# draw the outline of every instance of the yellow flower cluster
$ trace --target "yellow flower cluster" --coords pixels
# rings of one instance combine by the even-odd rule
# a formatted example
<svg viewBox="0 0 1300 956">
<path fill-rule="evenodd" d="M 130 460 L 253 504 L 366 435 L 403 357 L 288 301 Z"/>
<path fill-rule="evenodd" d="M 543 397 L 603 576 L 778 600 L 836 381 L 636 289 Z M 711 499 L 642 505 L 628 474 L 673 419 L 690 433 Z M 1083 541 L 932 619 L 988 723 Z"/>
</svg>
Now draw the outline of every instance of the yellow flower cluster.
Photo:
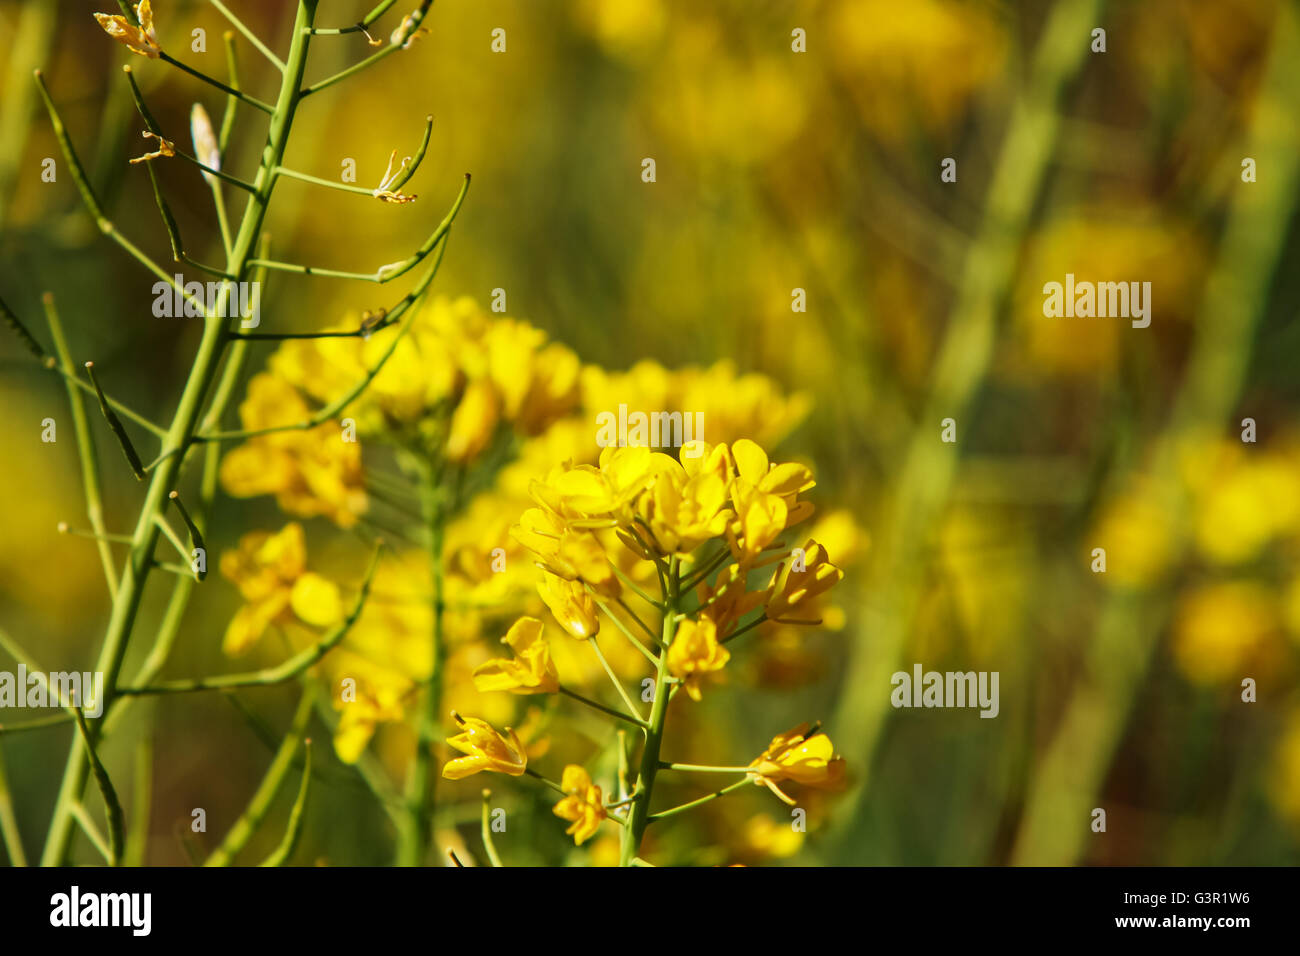
<svg viewBox="0 0 1300 956">
<path fill-rule="evenodd" d="M 300 524 L 291 521 L 279 533 L 253 532 L 242 537 L 236 550 L 224 553 L 219 564 L 222 575 L 237 584 L 245 603 L 228 625 L 223 646 L 228 655 L 245 653 L 273 626 L 286 631 L 300 631 L 304 628 L 325 628 L 337 623 L 342 618 L 342 605 L 337 587 L 321 575 L 307 571 L 304 533 Z"/>
<path fill-rule="evenodd" d="M 757 443 L 743 438 L 731 444 L 688 443 L 679 459 L 641 447 L 605 447 L 595 465 L 564 462 L 530 485 L 532 504 L 510 533 L 534 558 L 543 575 L 538 590 L 553 619 L 570 637 L 587 642 L 599 632 L 599 611 L 604 611 L 634 643 L 642 643 L 610 606 L 618 603 L 629 620 L 639 620 L 624 598 L 637 595 L 646 605 L 660 607 L 637 582 L 661 581 L 661 600 L 685 607 L 685 589 L 694 588 L 695 607 L 664 614 L 661 639 L 642 623 L 656 651 L 663 654 L 670 695 L 680 688 L 693 700 L 701 700 L 703 679 L 722 670 L 732 657 L 725 643 L 767 620 L 783 624 L 817 624 L 816 604 L 843 575 L 815 539 L 792 550 L 782 534 L 813 516 L 813 505 L 800 497 L 816 484 L 809 468 L 794 462 L 774 463 Z M 514 656 L 486 661 L 473 674 L 478 690 L 523 694 L 556 693 L 562 689 L 541 619 L 524 615 L 503 638 Z M 835 755 L 828 738 L 804 725 L 778 736 L 744 773 L 789 802 L 776 783 L 785 780 L 817 786 L 837 786 L 843 778 L 843 760 Z M 568 831 L 578 844 L 591 837 L 608 813 L 599 790 L 580 766 L 568 765 L 561 786 L 566 794 L 554 811 L 574 824 Z M 453 746 L 478 758 L 472 766 L 462 757 L 448 764 L 443 774 L 454 778 L 478 770 L 521 774 L 525 763 L 500 760 L 504 737 L 484 731 L 484 737 L 454 739 Z M 752 589 L 754 575 L 766 583 Z"/>
<path fill-rule="evenodd" d="M 524 321 L 487 315 L 470 299 L 437 298 L 410 320 L 410 326 L 389 335 L 288 339 L 269 360 L 269 371 L 254 377 L 240 412 L 243 428 L 253 433 L 310 421 L 314 405 L 327 406 L 348 396 L 382 363 L 380 370 L 342 414 L 354 420 L 357 438 L 376 437 L 419 446 L 452 463 L 467 464 L 478 458 L 506 424 L 524 436 L 536 435 L 577 407 L 580 365 L 574 353 Z M 349 439 L 336 422 L 308 430 L 283 430 L 253 435 L 226 456 L 221 475 L 224 488 L 238 498 L 274 493 L 281 508 L 298 516 L 324 515 L 343 527 L 351 527 L 368 508 L 361 472 L 361 443 Z"/>
</svg>

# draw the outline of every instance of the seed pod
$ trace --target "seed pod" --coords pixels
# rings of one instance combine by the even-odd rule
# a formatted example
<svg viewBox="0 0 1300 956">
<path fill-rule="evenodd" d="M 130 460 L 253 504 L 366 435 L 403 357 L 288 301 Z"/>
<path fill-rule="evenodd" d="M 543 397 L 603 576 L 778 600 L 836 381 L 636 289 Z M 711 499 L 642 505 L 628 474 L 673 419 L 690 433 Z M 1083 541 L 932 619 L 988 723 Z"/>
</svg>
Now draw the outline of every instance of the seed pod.
<svg viewBox="0 0 1300 956">
<path fill-rule="evenodd" d="M 209 117 L 204 107 L 199 103 L 195 103 L 192 108 L 190 123 L 195 155 L 199 162 L 213 170 L 221 170 L 221 158 L 217 140 Z M 202 176 L 211 184 L 216 183 L 218 178 L 205 171 Z"/>
</svg>

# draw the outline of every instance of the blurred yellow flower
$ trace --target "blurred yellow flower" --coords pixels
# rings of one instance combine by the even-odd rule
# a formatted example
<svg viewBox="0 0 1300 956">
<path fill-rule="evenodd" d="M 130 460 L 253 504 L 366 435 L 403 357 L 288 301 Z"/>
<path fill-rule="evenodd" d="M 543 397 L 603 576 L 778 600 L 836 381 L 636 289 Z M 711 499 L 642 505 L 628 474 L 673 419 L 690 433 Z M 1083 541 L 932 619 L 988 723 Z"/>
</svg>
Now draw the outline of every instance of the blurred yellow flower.
<svg viewBox="0 0 1300 956">
<path fill-rule="evenodd" d="M 324 515 L 345 529 L 353 526 L 367 507 L 359 443 L 345 441 L 337 424 L 328 423 L 309 430 L 289 430 L 254 436 L 227 453 L 221 462 L 220 479 L 227 493 L 240 498 L 275 493 L 279 506 L 288 513 L 306 517 Z M 310 411 L 294 387 L 275 376 L 262 372 L 250 380 L 246 398 L 240 405 L 241 422 L 248 431 L 294 424 L 309 419 Z"/>
<path fill-rule="evenodd" d="M 608 815 L 603 803 L 602 789 L 594 785 L 588 773 L 579 765 L 570 764 L 565 766 L 560 784 L 566 795 L 553 807 L 553 814 L 573 823 L 565 832 L 574 838 L 575 845 L 580 845 L 596 833 L 601 823 Z"/>
<path fill-rule="evenodd" d="M 450 461 L 462 463 L 476 458 L 490 441 L 500 416 L 497 394 L 489 382 L 477 380 L 469 383 L 453 413 L 446 445 L 446 455 Z"/>
<path fill-rule="evenodd" d="M 453 710 L 452 716 L 463 732 L 448 739 L 447 744 L 468 756 L 451 759 L 445 764 L 442 774 L 446 779 L 457 780 L 482 771 L 497 772 L 513 776 L 521 776 L 526 769 L 527 757 L 524 746 L 511 728 L 507 727 L 505 738 L 483 720 L 462 716 Z"/>
<path fill-rule="evenodd" d="M 1248 675 L 1244 670 L 1280 629 L 1279 612 L 1275 595 L 1259 582 L 1238 580 L 1198 586 L 1180 597 L 1173 627 L 1173 656 L 1181 672 L 1194 682 L 1205 684 L 1236 681 Z"/>
<path fill-rule="evenodd" d="M 258 531 L 243 535 L 236 550 L 223 553 L 220 562 L 221 574 L 236 584 L 247 603 L 238 611 L 227 627 L 223 643 L 225 653 L 232 656 L 244 653 L 273 625 L 287 625 L 300 622 L 311 627 L 328 627 L 342 619 L 342 607 L 337 586 L 319 575 L 305 570 L 306 556 L 302 526 L 292 521 L 276 534 Z"/>
<path fill-rule="evenodd" d="M 413 687 L 411 683 L 398 680 L 387 680 L 379 682 L 358 680 L 354 699 L 342 700 L 336 705 L 340 711 L 340 718 L 334 734 L 334 748 L 341 762 L 351 765 L 357 762 L 380 724 L 401 721 L 406 716 L 403 701 Z"/>
<path fill-rule="evenodd" d="M 474 669 L 473 680 L 477 689 L 484 692 L 506 690 L 516 694 L 554 693 L 558 691 L 558 675 L 551 660 L 541 621 L 530 617 L 524 617 L 514 623 L 502 641 L 512 648 L 515 659 L 493 659 Z"/>
<path fill-rule="evenodd" d="M 695 701 L 701 700 L 700 679 L 705 674 L 722 670 L 730 658 L 730 652 L 718 642 L 716 627 L 711 619 L 706 617 L 696 621 L 688 618 L 680 622 L 673 640 L 667 651 L 667 661 L 669 672 L 675 677 L 681 680 L 688 695 Z"/>
</svg>

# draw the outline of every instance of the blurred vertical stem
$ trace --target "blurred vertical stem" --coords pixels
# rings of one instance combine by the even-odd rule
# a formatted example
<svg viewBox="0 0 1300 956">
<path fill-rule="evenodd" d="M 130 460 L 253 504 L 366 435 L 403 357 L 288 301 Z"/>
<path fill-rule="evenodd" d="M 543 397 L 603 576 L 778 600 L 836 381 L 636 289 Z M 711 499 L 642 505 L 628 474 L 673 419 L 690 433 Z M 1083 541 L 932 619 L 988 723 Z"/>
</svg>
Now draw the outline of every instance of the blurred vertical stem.
<svg viewBox="0 0 1300 956">
<path fill-rule="evenodd" d="M 89 428 L 82 395 L 69 376 L 76 376 L 76 370 L 71 358 L 52 293 L 43 295 L 43 304 L 58 361 L 64 372 L 64 382 L 68 397 L 78 447 L 88 519 L 97 537 L 97 545 L 111 598 L 116 598 L 117 578 L 111 546 L 105 537 L 107 530 L 104 522 L 97 455 L 93 437 Z"/>
<path fill-rule="evenodd" d="M 58 5 L 47 0 L 26 0 L 18 16 L 18 25 L 10 39 L 3 85 L 5 94 L 0 104 L 0 224 L 7 223 L 9 199 L 26 144 L 34 92 L 28 80 L 34 70 L 45 60 L 56 33 L 53 27 Z"/>
<path fill-rule="evenodd" d="M 666 650 L 674 637 L 677 615 L 681 605 L 681 580 L 678 561 L 675 556 L 670 563 L 667 576 L 667 586 L 661 620 L 661 647 L 659 652 L 653 702 L 635 786 L 633 790 L 627 823 L 623 828 L 620 858 L 620 865 L 625 867 L 635 865 L 640 853 L 642 840 L 649 821 L 649 810 L 655 779 L 660 763 L 660 754 L 668 705 L 672 696 L 668 680 L 668 654 Z"/>
<path fill-rule="evenodd" d="M 218 299 L 205 318 L 202 338 L 163 447 L 183 450 L 164 459 L 154 471 L 134 532 L 132 542 L 95 670 L 104 673 L 105 705 L 112 702 L 129 637 L 141 602 L 159 533 L 156 516 L 163 513 L 197 426 L 204 399 L 218 373 L 228 339 L 226 312 L 232 284 L 223 282 Z M 226 270 L 237 281 L 245 281 L 275 183 L 274 169 L 281 163 L 300 97 L 310 35 L 318 0 L 299 0 L 288 57 L 261 160 Z M 85 750 L 79 738 L 73 738 L 41 861 L 43 865 L 60 865 L 66 860 L 73 832 L 72 806 L 78 801 L 86 783 L 88 769 Z M 101 731 L 100 719 L 88 726 L 88 739 L 93 746 Z M 102 228 L 107 222 L 86 196 Z"/>
<path fill-rule="evenodd" d="M 10 866 L 23 867 L 27 865 L 21 838 L 15 814 L 4 761 L 3 748 L 0 748 L 0 835 L 8 852 Z"/>
<path fill-rule="evenodd" d="M 433 748 L 439 737 L 442 695 L 442 677 L 445 655 L 443 624 L 445 607 L 444 584 L 444 538 L 449 501 L 441 480 L 443 470 L 424 459 L 419 468 L 421 511 L 429 536 L 429 553 L 432 596 L 430 672 L 421 690 L 421 704 L 417 724 L 416 750 L 406 792 L 407 807 L 399 835 L 397 862 L 403 866 L 424 866 L 431 841 L 435 807 L 437 778 L 433 764 Z"/>
<path fill-rule="evenodd" d="M 1177 479 L 1178 443 L 1200 432 L 1219 435 L 1240 396 L 1256 327 L 1267 305 L 1269 285 L 1280 262 L 1300 186 L 1300 139 L 1293 115 L 1300 98 L 1300 18 L 1290 4 L 1280 4 L 1270 58 L 1242 148 L 1230 155 L 1251 156 L 1264 173 L 1256 184 L 1236 183 L 1215 267 L 1208 279 L 1185 377 L 1151 459 L 1150 474 L 1169 502 L 1167 512 L 1173 519 L 1170 555 L 1182 554 L 1190 533 L 1185 519 L 1190 512 Z M 1069 865 L 1080 855 L 1105 776 L 1118 747 L 1168 615 L 1164 602 L 1142 592 L 1115 592 L 1106 603 L 1080 679 L 1032 782 L 1013 855 L 1013 863 L 1038 866 Z"/>
<path fill-rule="evenodd" d="M 969 248 L 948 328 L 933 370 L 934 385 L 894 486 L 890 522 L 875 553 L 872 588 L 862 605 L 860 634 L 845 676 L 844 693 L 834 724 L 841 739 L 851 740 L 861 758 L 860 779 L 838 809 L 838 839 L 827 842 L 845 853 L 857 852 L 848 831 L 861 825 L 871 763 L 888 708 L 889 675 L 897 668 L 922 593 L 925 560 L 948 499 L 961 445 L 938 440 L 942 419 L 955 418 L 960 434 L 969 434 L 969 414 L 992 358 L 998 314 L 1007 299 L 1032 211 L 1047 174 L 1059 133 L 1058 103 L 1089 52 L 1089 34 L 1099 22 L 1104 0 L 1059 0 L 1048 15 L 1027 76 L 1015 104 L 993 174 L 978 235 Z"/>
</svg>

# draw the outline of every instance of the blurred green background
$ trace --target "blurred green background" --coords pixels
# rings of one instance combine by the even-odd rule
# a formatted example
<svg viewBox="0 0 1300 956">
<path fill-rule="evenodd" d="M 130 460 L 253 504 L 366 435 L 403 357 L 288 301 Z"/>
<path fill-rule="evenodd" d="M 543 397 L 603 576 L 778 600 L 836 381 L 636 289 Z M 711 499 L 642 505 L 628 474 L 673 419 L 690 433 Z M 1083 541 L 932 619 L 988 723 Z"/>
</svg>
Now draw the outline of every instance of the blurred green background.
<svg viewBox="0 0 1300 956">
<path fill-rule="evenodd" d="M 424 239 L 468 170 L 475 179 L 433 291 L 480 301 L 505 288 L 509 307 L 593 363 L 622 370 L 647 357 L 670 367 L 726 360 L 812 397 L 811 413 L 780 449 L 817 467 L 819 509 L 847 508 L 870 543 L 838 589 L 846 624 L 810 644 L 818 665 L 794 687 L 737 681 L 713 705 L 713 732 L 738 735 L 742 754 L 801 719 L 819 717 L 851 768 L 848 792 L 819 799 L 807 841 L 772 836 L 783 809 L 759 792 L 699 820 L 685 861 L 862 864 L 1289 864 L 1300 849 L 1300 340 L 1296 210 L 1300 133 L 1300 43 L 1295 5 L 1277 0 L 1100 2 L 623 0 L 437 0 L 419 43 L 302 106 L 286 164 L 331 179 L 351 157 L 362 185 L 377 183 L 391 150 L 413 152 L 428 113 L 436 118 L 427 159 L 408 187 L 421 201 L 393 207 L 284 180 L 267 221 L 276 249 L 289 260 L 365 271 L 401 258 Z M 171 260 L 145 174 L 125 161 L 145 150 L 121 65 L 129 59 L 161 124 L 184 146 L 193 101 L 219 117 L 222 94 L 108 40 L 89 14 L 112 3 L 0 0 L 0 294 L 42 336 L 40 293 L 55 290 L 77 362 L 92 358 L 118 397 L 156 420 L 168 420 L 199 336 L 199 322 L 152 317 L 152 277 L 96 233 L 62 164 L 56 183 L 41 182 L 41 159 L 60 156 L 30 74 L 40 67 L 112 220 L 147 252 Z M 40 419 L 67 415 L 62 383 L 0 337 L 0 393 L 8 434 L 0 482 L 0 621 L 52 670 L 90 667 L 109 608 L 93 545 L 54 532 L 84 514 L 73 442 L 40 443 Z M 156 701 L 150 863 L 180 864 L 190 807 L 237 813 L 270 759 L 237 712 L 217 698 Z M 391 856 L 384 817 L 338 766 L 334 786 L 318 788 L 298 862 L 383 863 Z M 393 299 L 370 285 L 272 274 L 263 304 L 263 329 L 313 330 Z M 65 728 L 0 737 L 30 854 L 38 851 L 69 739 Z M 1000 671 L 1001 714 L 890 708 L 889 674 L 917 662 L 929 669 Z M 1070 272 L 1080 279 L 1152 282 L 1152 323 L 1042 316 L 1042 286 Z M 236 591 L 216 575 L 191 606 L 170 674 L 217 672 Z M 224 77 L 223 19 L 205 3 L 156 2 L 159 40 L 195 66 Z M 155 164 L 194 255 L 219 262 L 208 187 L 183 163 Z M 218 499 L 212 550 L 284 521 L 269 500 Z M 97 420 L 110 528 L 133 520 L 140 493 Z M 542 829 L 529 862 L 569 859 L 544 796 L 502 785 Z M 234 1 L 230 6 L 274 48 L 284 49 L 294 4 Z M 314 43 L 308 80 L 331 74 L 370 52 L 358 35 Z M 246 119 L 224 168 L 252 170 L 262 145 L 260 122 Z M 273 71 L 240 39 L 243 87 L 267 96 Z M 319 23 L 351 24 L 373 4 L 322 0 Z M 289 700 L 270 691 L 249 700 L 274 725 L 286 722 Z M 124 732 L 107 757 L 129 768 L 133 735 Z M 147 595 L 142 628 L 160 614 L 163 587 Z M 207 30 L 207 53 L 187 52 L 193 28 Z M 1107 809 L 1107 833 L 1090 831 L 1092 808 Z M 957 159 L 957 182 L 939 181 L 944 157 Z M 477 800 L 468 800 L 463 836 L 477 829 Z M 1107 549 L 1107 573 L 1090 571 L 1094 547 Z M 957 445 L 939 441 L 946 417 L 957 421 Z M 1242 157 L 1257 160 L 1257 183 L 1242 182 Z M 1106 53 L 1090 52 L 1094 27 L 1106 29 Z M 1258 442 L 1240 441 L 1244 417 L 1257 422 Z M 1258 682 L 1258 702 L 1241 701 L 1245 677 Z M 791 311 L 793 289 L 806 290 L 807 312 Z M 491 51 L 493 29 L 505 29 L 506 52 Z M 656 182 L 641 181 L 645 157 L 656 160 Z M 791 50 L 794 29 L 806 30 L 806 53 Z M 375 35 L 397 26 L 399 3 Z"/>
</svg>

